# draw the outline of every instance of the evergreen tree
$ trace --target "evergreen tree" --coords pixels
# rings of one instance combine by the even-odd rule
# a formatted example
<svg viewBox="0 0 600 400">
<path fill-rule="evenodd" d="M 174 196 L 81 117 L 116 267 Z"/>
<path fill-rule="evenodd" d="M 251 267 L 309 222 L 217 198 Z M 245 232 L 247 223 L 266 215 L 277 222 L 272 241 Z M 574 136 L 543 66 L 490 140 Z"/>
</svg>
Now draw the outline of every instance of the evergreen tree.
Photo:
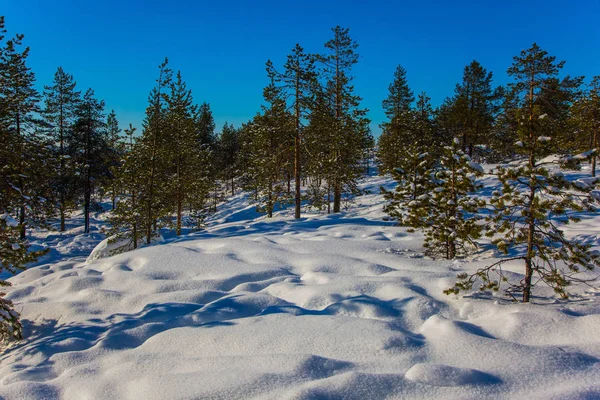
<svg viewBox="0 0 600 400">
<path fill-rule="evenodd" d="M 480 290 L 498 290 L 500 283 L 508 280 L 502 273 L 502 264 L 508 261 L 523 260 L 525 269 L 524 279 L 518 283 L 509 283 L 508 293 L 514 296 L 514 292 L 521 293 L 523 302 L 530 302 L 534 273 L 563 297 L 567 296 L 566 288 L 577 279 L 574 275 L 581 270 L 590 270 L 600 264 L 600 256 L 589 251 L 590 246 L 567 238 L 559 225 L 580 220 L 575 213 L 585 210 L 591 212 L 596 210 L 588 186 L 581 182 L 569 182 L 554 163 L 542 158 L 552 153 L 552 133 L 556 133 L 554 121 L 544 111 L 544 104 L 540 99 L 544 94 L 544 88 L 551 86 L 557 89 L 553 83 L 563 65 L 535 44 L 514 58 L 513 64 L 507 72 L 515 81 L 509 85 L 519 105 L 517 116 L 519 122 L 517 133 L 519 140 L 514 146 L 526 159 L 519 165 L 498 167 L 497 176 L 503 188 L 495 193 L 490 202 L 493 213 L 488 219 L 489 225 L 488 236 L 493 237 L 493 242 L 501 252 L 515 254 L 479 270 L 473 275 L 461 274 L 457 283 L 446 293 L 457 293 L 462 290 L 469 290 L 480 280 Z M 494 279 L 493 273 L 498 273 L 498 280 Z M 566 93 L 559 96 L 565 98 L 570 95 Z M 561 90 L 571 90 L 567 85 Z"/>
<path fill-rule="evenodd" d="M 19 35 L 5 43 L 4 17 L 0 16 L 0 144 L 0 221 L 0 277 L 6 272 L 13 274 L 25 268 L 27 263 L 35 261 L 44 251 L 30 251 L 25 235 L 25 224 L 32 226 L 43 222 L 50 201 L 46 199 L 42 182 L 48 166 L 43 162 L 50 157 L 44 150 L 44 145 L 36 131 L 37 122 L 33 115 L 37 112 L 37 93 L 33 87 L 34 75 L 26 65 L 26 61 L 29 50 L 17 51 L 24 36 Z M 0 341 L 22 338 L 22 329 L 18 312 L 14 310 L 14 303 L 4 298 L 5 293 L 0 291 Z M 10 286 L 10 282 L 0 279 L 0 288 Z M 19 216 L 19 222 L 13 217 Z"/>
<path fill-rule="evenodd" d="M 587 152 L 591 160 L 591 176 L 596 177 L 596 165 L 599 142 L 600 130 L 600 76 L 595 76 L 592 80 L 586 93 L 573 104 L 572 121 L 575 126 L 577 150 Z"/>
<path fill-rule="evenodd" d="M 427 153 L 426 148 L 423 143 L 418 141 L 406 145 L 402 152 L 399 162 L 400 166 L 396 168 L 392 171 L 392 175 L 397 183 L 394 191 L 387 191 L 382 186 L 381 190 L 385 197 L 390 202 L 384 206 L 384 211 L 392 218 L 398 221 L 400 225 L 412 227 L 422 227 L 420 215 L 422 203 L 425 199 L 430 188 L 428 173 L 433 163 L 431 154 Z"/>
<path fill-rule="evenodd" d="M 317 209 L 327 208 L 327 213 L 331 213 L 332 193 L 332 184 L 336 166 L 336 160 L 334 156 L 334 148 L 330 145 L 336 141 L 336 132 L 332 128 L 336 125 L 334 103 L 329 91 L 319 85 L 315 93 L 315 101 L 308 119 L 308 124 L 304 132 L 305 140 L 305 146 L 307 154 L 306 161 L 306 172 L 311 178 L 311 183 L 307 191 L 309 204 Z"/>
<path fill-rule="evenodd" d="M 382 105 L 388 120 L 381 125 L 382 131 L 379 141 L 379 159 L 382 173 L 391 172 L 400 164 L 398 158 L 402 149 L 410 139 L 409 125 L 411 118 L 410 112 L 414 101 L 414 96 L 408 85 L 405 69 L 399 65 L 394 74 L 394 81 L 388 86 L 389 93 L 387 98 L 383 100 Z"/>
<path fill-rule="evenodd" d="M 121 161 L 124 151 L 124 144 L 122 141 L 121 133 L 115 111 L 111 110 L 107 117 L 106 124 L 107 157 L 105 161 L 108 167 L 108 176 L 104 183 L 105 192 L 108 192 L 111 198 L 111 210 L 114 210 L 116 205 L 116 199 L 120 194 L 120 187 L 117 179 L 115 179 L 117 170 L 121 167 Z"/>
<path fill-rule="evenodd" d="M 356 181 L 362 171 L 359 164 L 364 153 L 365 139 L 370 133 L 368 129 L 368 120 L 365 115 L 367 110 L 361 109 L 360 104 L 361 98 L 354 94 L 354 88 L 351 83 L 353 79 L 351 72 L 352 67 L 358 62 L 358 55 L 356 51 L 358 44 L 349 35 L 349 30 L 337 26 L 332 29 L 334 37 L 324 44 L 328 54 L 321 55 L 319 58 L 324 68 L 324 75 L 329 83 L 325 85 L 328 89 L 332 98 L 335 112 L 335 124 L 332 128 L 335 133 L 335 141 L 329 144 L 336 166 L 332 176 L 332 183 L 334 195 L 333 213 L 340 212 L 343 188 L 346 187 L 352 190 L 356 187 Z"/>
<path fill-rule="evenodd" d="M 0 55 L 0 84 L 1 120 L 4 158 L 3 175 L 6 190 L 13 193 L 8 197 L 10 202 L 4 205 L 11 212 L 18 211 L 20 235 L 21 240 L 26 238 L 26 227 L 44 224 L 47 216 L 52 212 L 51 193 L 47 184 L 50 158 L 44 138 L 40 133 L 38 115 L 40 111 L 38 104 L 40 97 L 34 86 L 36 77 L 26 63 L 29 52 L 29 47 L 20 50 L 24 36 L 19 34 L 7 41 Z"/>
<path fill-rule="evenodd" d="M 494 120 L 494 116 L 497 110 L 496 101 L 501 92 L 492 89 L 492 73 L 483 68 L 478 61 L 473 61 L 464 69 L 462 82 L 456 85 L 453 111 L 456 113 L 456 117 L 460 122 L 460 134 L 463 150 L 472 158 L 474 146 L 481 143 L 488 144 L 488 135 L 492 127 Z"/>
<path fill-rule="evenodd" d="M 170 204 L 167 198 L 167 185 L 169 181 L 168 156 L 166 145 L 167 140 L 166 133 L 166 99 L 168 95 L 168 90 L 172 77 L 172 71 L 168 67 L 168 58 L 159 67 L 159 76 L 149 96 L 143 133 L 136 148 L 139 153 L 138 160 L 141 165 L 140 179 L 142 179 L 144 186 L 140 194 L 139 202 L 141 214 L 145 216 L 142 228 L 145 233 L 145 243 L 149 245 L 158 232 L 159 228 L 169 223 Z"/>
<path fill-rule="evenodd" d="M 210 106 L 211 105 L 205 102 L 200 105 L 197 113 L 195 121 L 198 138 L 199 143 L 207 146 L 212 149 L 215 145 L 216 141 L 215 132 L 215 127 L 216 127 Z"/>
<path fill-rule="evenodd" d="M 210 153 L 198 139 L 194 118 L 197 111 L 193 103 L 192 95 L 182 78 L 179 71 L 170 86 L 171 92 L 167 99 L 167 113 L 166 120 L 171 137 L 168 144 L 175 179 L 171 183 L 172 198 L 174 199 L 176 214 L 176 235 L 181 235 L 182 222 L 184 207 L 188 206 L 197 211 L 204 209 L 204 203 L 208 196 L 210 188 L 210 177 L 208 165 Z"/>
<path fill-rule="evenodd" d="M 267 62 L 266 67 L 269 78 L 273 81 L 279 84 L 286 97 L 291 99 L 290 107 L 293 111 L 295 124 L 294 153 L 295 208 L 294 218 L 300 218 L 301 212 L 301 185 L 302 173 L 301 169 L 302 159 L 302 148 L 303 144 L 302 136 L 303 120 L 312 103 L 313 91 L 316 75 L 314 69 L 314 57 L 305 53 L 303 48 L 297 43 L 292 52 L 287 58 L 283 73 L 277 72 L 270 60 Z"/>
<path fill-rule="evenodd" d="M 44 95 L 45 105 L 42 113 L 46 127 L 46 131 L 53 145 L 56 161 L 53 171 L 53 188 L 58 194 L 58 206 L 61 232 L 65 231 L 65 217 L 67 212 L 74 208 L 76 197 L 74 185 L 73 167 L 66 147 L 72 134 L 71 130 L 74 122 L 76 107 L 80 98 L 80 92 L 75 90 L 76 84 L 72 76 L 59 67 L 54 76 L 53 84 L 45 87 Z"/>
<path fill-rule="evenodd" d="M 83 189 L 84 221 L 84 233 L 90 233 L 90 213 L 92 205 L 92 195 L 97 183 L 107 176 L 108 172 L 107 162 L 107 144 L 105 138 L 105 124 L 104 101 L 95 99 L 93 89 L 88 89 L 79 103 L 75 112 L 76 117 L 71 153 L 76 154 L 75 160 Z"/>
<path fill-rule="evenodd" d="M 270 105 L 264 108 L 263 114 L 258 114 L 249 125 L 247 129 L 251 131 L 252 139 L 249 143 L 251 147 L 244 149 L 250 153 L 250 169 L 253 176 L 254 187 L 258 196 L 257 202 L 259 210 L 267 212 L 268 217 L 272 217 L 276 204 L 287 204 L 290 200 L 290 194 L 285 187 L 287 168 L 290 160 L 289 156 L 294 130 L 294 116 L 287 111 L 285 100 L 273 83 L 264 90 L 265 99 Z"/>
<path fill-rule="evenodd" d="M 452 259 L 459 255 L 468 254 L 470 250 L 477 247 L 475 240 L 481 236 L 482 225 L 476 223 L 479 219 L 476 214 L 480 207 L 485 206 L 485 201 L 478 199 L 473 193 L 482 187 L 476 183 L 476 178 L 482 175 L 483 171 L 479 165 L 472 162 L 470 157 L 461 150 L 462 141 L 457 138 L 452 141 L 452 145 L 444 147 L 432 169 L 425 175 L 430 180 L 427 185 L 429 189 L 415 203 L 410 209 L 413 221 L 419 221 L 414 228 L 422 228 L 425 235 L 425 241 L 424 246 L 432 256 L 441 255 L 448 259 Z"/>
<path fill-rule="evenodd" d="M 231 185 L 231 195 L 235 195 L 235 178 L 239 172 L 239 164 L 240 142 L 239 137 L 240 131 L 236 129 L 232 124 L 225 123 L 219 138 L 219 155 L 221 166 L 221 172 L 227 186 L 228 181 Z"/>
<path fill-rule="evenodd" d="M 124 193 L 119 197 L 115 208 L 109 218 L 111 226 L 112 242 L 124 241 L 124 243 L 119 247 L 115 249 L 115 253 L 137 248 L 139 243 L 143 238 L 144 233 L 141 228 L 144 226 L 145 216 L 141 207 L 140 197 L 145 187 L 143 168 L 141 145 L 137 144 L 134 138 L 135 130 L 130 124 L 129 128 L 125 129 L 125 134 L 128 140 L 127 149 L 121 161 L 121 166 L 117 171 L 115 178 L 118 186 L 125 188 Z"/>
</svg>

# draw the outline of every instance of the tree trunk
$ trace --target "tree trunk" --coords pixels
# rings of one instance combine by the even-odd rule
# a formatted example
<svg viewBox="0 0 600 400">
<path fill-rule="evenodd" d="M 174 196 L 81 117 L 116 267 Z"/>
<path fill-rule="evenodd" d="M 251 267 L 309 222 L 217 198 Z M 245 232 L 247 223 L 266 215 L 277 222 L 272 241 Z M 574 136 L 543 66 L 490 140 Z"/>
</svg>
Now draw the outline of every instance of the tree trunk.
<svg viewBox="0 0 600 400">
<path fill-rule="evenodd" d="M 267 206 L 268 216 L 270 219 L 273 215 L 273 209 L 272 188 L 272 182 L 273 181 L 269 180 L 268 195 L 268 201 Z"/>
<path fill-rule="evenodd" d="M 296 125 L 294 143 L 294 167 L 295 189 L 295 207 L 294 218 L 298 219 L 301 215 L 301 177 L 300 154 L 300 82 L 299 71 L 296 71 L 295 100 L 295 121 Z"/>
<path fill-rule="evenodd" d="M 336 178 L 334 182 L 334 203 L 333 212 L 338 214 L 341 210 L 341 189 L 339 183 Z"/>
</svg>

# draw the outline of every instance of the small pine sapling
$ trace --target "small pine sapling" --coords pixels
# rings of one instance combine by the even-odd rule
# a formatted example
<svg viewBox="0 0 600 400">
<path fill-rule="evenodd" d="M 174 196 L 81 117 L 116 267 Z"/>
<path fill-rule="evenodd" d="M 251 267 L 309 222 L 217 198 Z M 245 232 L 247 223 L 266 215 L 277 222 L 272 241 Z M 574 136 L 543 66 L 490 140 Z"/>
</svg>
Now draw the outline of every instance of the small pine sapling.
<svg viewBox="0 0 600 400">
<path fill-rule="evenodd" d="M 446 290 L 445 294 L 457 294 L 461 291 L 468 291 L 477 285 L 480 291 L 498 291 L 503 283 L 508 286 L 505 292 L 516 300 L 515 293 L 521 293 L 523 302 L 530 302 L 532 288 L 535 284 L 534 277 L 550 286 L 562 298 L 568 298 L 567 287 L 573 283 L 586 281 L 576 276 L 582 271 L 591 270 L 600 265 L 600 254 L 590 251 L 591 245 L 567 237 L 560 226 L 579 221 L 581 212 L 597 212 L 596 203 L 600 193 L 594 190 L 589 179 L 571 181 L 559 170 L 574 161 L 581 160 L 581 156 L 558 158 L 554 156 L 541 158 L 550 152 L 551 137 L 542 135 L 538 136 L 527 135 L 523 128 L 519 130 L 520 140 L 514 146 L 528 157 L 519 164 L 498 167 L 496 174 L 502 188 L 493 192 L 490 202 L 491 213 L 487 220 L 488 224 L 486 233 L 500 252 L 508 256 L 471 274 L 460 274 L 455 286 Z M 522 260 L 525 268 L 523 280 L 511 283 L 501 267 L 505 262 Z M 547 116 L 535 109 L 536 118 L 527 122 L 524 117 L 522 126 L 531 125 L 527 132 L 541 132 L 547 129 Z"/>
<path fill-rule="evenodd" d="M 478 210 L 485 206 L 485 201 L 472 194 L 482 187 L 477 183 L 476 179 L 484 174 L 481 166 L 471 161 L 470 157 L 461 150 L 461 143 L 459 139 L 454 139 L 451 146 L 445 146 L 442 150 L 438 161 L 427 175 L 431 178 L 428 184 L 430 188 L 422 197 L 413 219 L 419 221 L 416 225 L 422 227 L 425 235 L 424 247 L 431 256 L 442 256 L 448 259 L 452 259 L 459 255 L 466 255 L 473 249 L 477 247 L 475 240 L 481 236 L 482 225 L 478 223 L 481 219 L 477 214 Z"/>
</svg>

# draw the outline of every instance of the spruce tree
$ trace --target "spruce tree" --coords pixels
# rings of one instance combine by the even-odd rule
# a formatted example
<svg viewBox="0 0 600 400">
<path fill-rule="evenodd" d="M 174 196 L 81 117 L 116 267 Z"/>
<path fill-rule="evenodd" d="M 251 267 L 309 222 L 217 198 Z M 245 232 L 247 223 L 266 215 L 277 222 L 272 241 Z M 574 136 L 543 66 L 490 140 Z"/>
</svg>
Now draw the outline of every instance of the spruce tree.
<svg viewBox="0 0 600 400">
<path fill-rule="evenodd" d="M 544 104 L 540 99 L 549 85 L 557 89 L 554 83 L 563 64 L 535 44 L 515 58 L 507 73 L 515 80 L 509 87 L 512 91 L 519 107 L 516 113 L 518 121 L 516 149 L 524 158 L 520 165 L 499 166 L 496 173 L 502 189 L 494 192 L 490 202 L 493 213 L 488 218 L 487 234 L 500 251 L 510 256 L 479 270 L 474 274 L 461 274 L 457 283 L 445 293 L 453 293 L 472 289 L 478 282 L 481 290 L 498 290 L 503 281 L 509 285 L 507 293 L 514 297 L 515 293 L 521 293 L 523 302 L 530 302 L 534 275 L 551 287 L 562 297 L 567 297 L 567 286 L 579 280 L 575 275 L 582 270 L 590 270 L 600 264 L 600 256 L 589 251 L 591 246 L 566 237 L 561 225 L 579 220 L 577 213 L 583 211 L 596 211 L 590 188 L 583 182 L 571 182 L 560 172 L 558 162 L 544 158 L 553 152 L 551 135 L 556 132 L 555 122 L 544 110 Z M 517 283 L 512 282 L 503 274 L 502 265 L 507 261 L 523 260 L 525 272 L 523 280 Z M 572 90 L 567 84 L 561 90 Z M 567 98 L 569 94 L 565 93 L 558 96 Z"/>
</svg>

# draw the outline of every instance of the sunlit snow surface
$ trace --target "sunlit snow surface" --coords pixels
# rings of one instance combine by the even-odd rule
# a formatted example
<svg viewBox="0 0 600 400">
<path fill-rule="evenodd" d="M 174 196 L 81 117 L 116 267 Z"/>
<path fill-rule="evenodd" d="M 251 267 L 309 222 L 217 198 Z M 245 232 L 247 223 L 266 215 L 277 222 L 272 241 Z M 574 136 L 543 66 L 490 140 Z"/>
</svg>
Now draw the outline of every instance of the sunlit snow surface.
<svg viewBox="0 0 600 400">
<path fill-rule="evenodd" d="M 318 399 L 600 399 L 600 291 L 587 287 L 575 288 L 570 302 L 556 302 L 550 291 L 537 286 L 533 305 L 512 304 L 500 294 L 460 297 L 443 295 L 459 271 L 471 271 L 494 260 L 492 250 L 486 248 L 467 261 L 431 260 L 422 256 L 422 237 L 383 220 L 381 186 L 392 187 L 390 179 L 373 176 L 363 181 L 362 188 L 370 190 L 348 211 L 339 215 L 307 214 L 300 220 L 292 220 L 290 210 L 283 210 L 270 220 L 257 214 L 245 195 L 234 196 L 211 221 L 207 230 L 123 254 L 84 263 L 91 250 L 101 239 L 102 214 L 95 219 L 95 232 L 83 236 L 75 227 L 65 235 L 49 235 L 46 242 L 55 247 L 41 264 L 12 278 L 7 297 L 14 301 L 24 317 L 25 340 L 0 352 L 0 397 L 7 399 Z M 588 215 L 571 233 L 596 244 L 600 219 Z M 507 267 L 518 280 L 523 267 L 518 263 Z M 491 193 L 494 181 L 489 177 L 484 191 Z"/>
</svg>

